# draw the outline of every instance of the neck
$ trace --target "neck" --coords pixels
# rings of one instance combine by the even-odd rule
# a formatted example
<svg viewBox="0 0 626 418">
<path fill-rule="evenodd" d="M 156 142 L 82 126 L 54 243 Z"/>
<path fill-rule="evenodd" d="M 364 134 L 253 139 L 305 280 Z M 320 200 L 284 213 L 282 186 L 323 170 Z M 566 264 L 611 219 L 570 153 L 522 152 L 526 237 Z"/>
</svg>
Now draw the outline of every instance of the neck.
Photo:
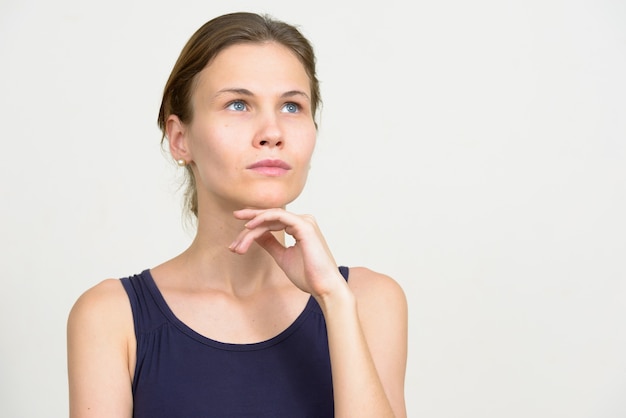
<svg viewBox="0 0 626 418">
<path fill-rule="evenodd" d="M 181 279 L 191 286 L 217 288 L 229 292 L 241 294 L 250 293 L 281 281 L 286 278 L 271 256 L 263 249 L 255 243 L 245 255 L 234 254 L 227 248 L 244 228 L 245 221 L 235 219 L 232 215 L 212 216 L 200 216 L 197 225 L 197 233 L 189 248 L 174 260 L 175 269 L 181 273 Z M 278 240 L 284 244 L 284 231 L 274 233 Z"/>
</svg>

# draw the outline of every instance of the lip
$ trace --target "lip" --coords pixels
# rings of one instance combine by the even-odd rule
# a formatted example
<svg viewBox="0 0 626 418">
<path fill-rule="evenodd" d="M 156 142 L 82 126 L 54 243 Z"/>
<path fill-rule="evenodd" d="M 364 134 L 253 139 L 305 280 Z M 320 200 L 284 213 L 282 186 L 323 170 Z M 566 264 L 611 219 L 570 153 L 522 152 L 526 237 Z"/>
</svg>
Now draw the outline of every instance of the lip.
<svg viewBox="0 0 626 418">
<path fill-rule="evenodd" d="M 271 176 L 279 176 L 284 174 L 291 169 L 290 165 L 283 161 L 278 159 L 265 159 L 254 163 L 246 167 L 247 169 L 252 170 L 260 174 Z"/>
</svg>

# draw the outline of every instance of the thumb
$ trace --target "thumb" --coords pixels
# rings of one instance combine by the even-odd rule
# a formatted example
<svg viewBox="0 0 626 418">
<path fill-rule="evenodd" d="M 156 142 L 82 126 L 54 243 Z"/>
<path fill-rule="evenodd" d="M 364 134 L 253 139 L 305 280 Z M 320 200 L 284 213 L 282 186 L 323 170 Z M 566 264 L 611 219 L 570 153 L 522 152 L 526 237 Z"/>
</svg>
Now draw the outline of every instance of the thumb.
<svg viewBox="0 0 626 418">
<path fill-rule="evenodd" d="M 281 258 L 283 254 L 286 249 L 276 238 L 270 231 L 266 231 L 266 232 L 257 238 L 256 237 L 256 242 L 270 254 L 277 261 Z"/>
</svg>

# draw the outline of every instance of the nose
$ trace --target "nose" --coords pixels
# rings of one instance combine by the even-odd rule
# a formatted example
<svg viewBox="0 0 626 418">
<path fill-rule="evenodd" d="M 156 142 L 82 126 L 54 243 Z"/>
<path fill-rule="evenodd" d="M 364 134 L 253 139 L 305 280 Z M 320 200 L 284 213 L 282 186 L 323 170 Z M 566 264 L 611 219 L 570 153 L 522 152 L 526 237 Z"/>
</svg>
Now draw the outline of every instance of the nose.
<svg viewBox="0 0 626 418">
<path fill-rule="evenodd" d="M 282 147 L 284 143 L 283 133 L 278 121 L 276 115 L 265 115 L 260 117 L 258 129 L 254 141 L 255 146 L 260 147 Z"/>
</svg>

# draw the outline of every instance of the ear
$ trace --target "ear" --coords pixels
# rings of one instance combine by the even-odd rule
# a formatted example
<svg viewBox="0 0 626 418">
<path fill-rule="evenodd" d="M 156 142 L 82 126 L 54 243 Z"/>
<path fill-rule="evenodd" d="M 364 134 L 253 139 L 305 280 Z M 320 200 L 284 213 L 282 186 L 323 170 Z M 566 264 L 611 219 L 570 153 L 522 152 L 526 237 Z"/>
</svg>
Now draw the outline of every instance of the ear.
<svg viewBox="0 0 626 418">
<path fill-rule="evenodd" d="M 166 135 L 168 139 L 170 153 L 175 160 L 183 159 L 189 164 L 192 160 L 192 159 L 188 144 L 187 131 L 187 126 L 181 122 L 178 116 L 174 115 L 170 115 L 166 122 Z"/>
</svg>

